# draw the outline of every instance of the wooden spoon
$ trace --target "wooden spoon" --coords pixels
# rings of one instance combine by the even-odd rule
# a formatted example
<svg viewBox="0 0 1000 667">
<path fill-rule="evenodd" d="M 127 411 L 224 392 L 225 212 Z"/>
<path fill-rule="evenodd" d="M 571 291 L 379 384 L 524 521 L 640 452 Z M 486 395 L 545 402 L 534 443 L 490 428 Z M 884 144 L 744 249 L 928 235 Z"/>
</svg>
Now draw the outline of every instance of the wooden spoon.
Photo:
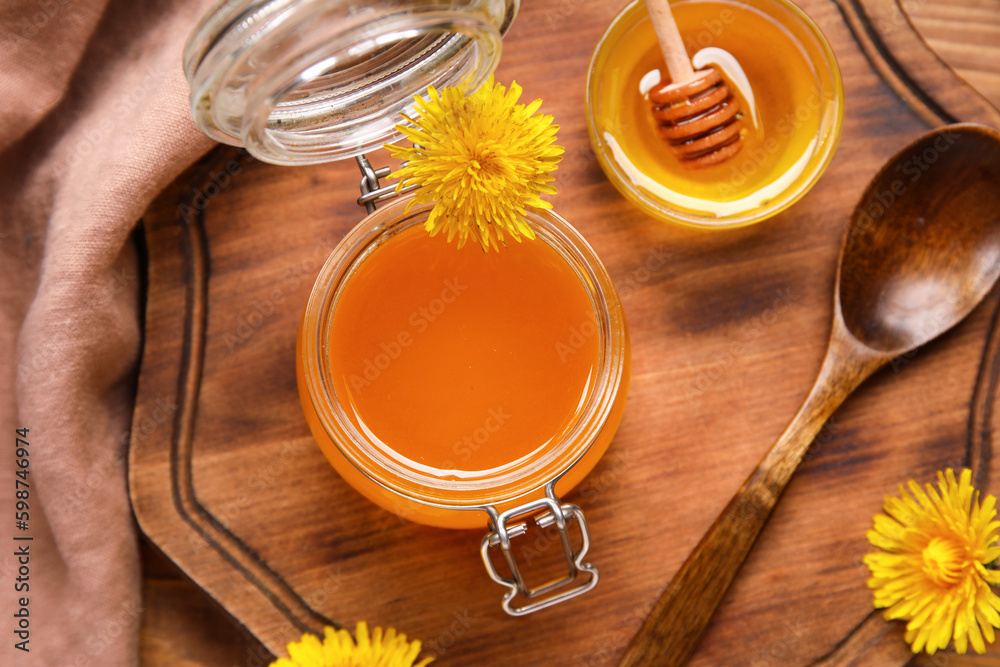
<svg viewBox="0 0 1000 667">
<path fill-rule="evenodd" d="M 646 0 L 646 5 L 672 81 L 649 90 L 649 98 L 660 135 L 669 145 L 683 165 L 690 168 L 702 168 L 719 164 L 736 155 L 742 147 L 742 123 L 738 103 L 717 69 L 709 67 L 696 72 L 693 68 L 667 0 Z"/>
<path fill-rule="evenodd" d="M 833 321 L 827 353 L 816 381 L 794 419 L 706 533 L 670 583 L 626 651 L 620 665 L 670 667 L 683 664 L 696 647 L 712 615 L 730 585 L 815 435 L 844 399 L 874 371 L 893 358 L 926 343 L 961 321 L 988 293 L 1000 274 L 1000 132 L 982 125 L 953 125 L 928 133 L 896 154 L 873 179 L 853 214 L 840 255 L 834 299 Z"/>
</svg>

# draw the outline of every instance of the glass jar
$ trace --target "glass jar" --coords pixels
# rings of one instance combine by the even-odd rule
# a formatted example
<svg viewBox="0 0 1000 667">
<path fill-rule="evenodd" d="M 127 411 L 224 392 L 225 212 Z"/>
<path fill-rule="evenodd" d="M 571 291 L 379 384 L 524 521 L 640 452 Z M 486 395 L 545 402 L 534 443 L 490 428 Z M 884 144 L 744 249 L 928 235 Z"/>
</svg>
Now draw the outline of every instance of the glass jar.
<svg viewBox="0 0 1000 667">
<path fill-rule="evenodd" d="M 200 128 L 219 142 L 242 146 L 260 160 L 281 165 L 311 164 L 355 156 L 362 171 L 360 203 L 370 214 L 341 241 L 319 273 L 305 309 L 297 342 L 297 378 L 303 409 L 317 443 L 344 480 L 375 503 L 406 518 L 429 525 L 465 528 L 488 526 L 489 532 L 481 542 L 481 555 L 490 577 L 507 588 L 502 607 L 512 615 L 526 614 L 590 590 L 598 581 L 597 569 L 584 561 L 591 540 L 581 509 L 559 500 L 593 468 L 608 446 L 622 417 L 629 378 L 629 344 L 623 311 L 614 285 L 593 249 L 573 227 L 551 211 L 527 212 L 526 219 L 539 238 L 525 243 L 547 243 L 579 280 L 592 307 L 600 355 L 585 397 L 571 423 L 532 457 L 519 459 L 488 473 L 452 479 L 415 468 L 388 454 L 351 421 L 333 383 L 329 358 L 330 328 L 340 292 L 375 249 L 402 231 L 424 223 L 431 209 L 424 205 L 405 210 L 410 199 L 379 182 L 390 170 L 373 168 L 363 153 L 399 138 L 396 126 L 430 84 L 438 88 L 464 83 L 474 90 L 491 75 L 500 57 L 501 39 L 516 15 L 519 0 L 369 0 L 226 0 L 201 19 L 185 45 L 184 67 L 191 89 L 192 112 Z M 529 519 L 543 529 L 556 528 L 567 564 L 566 576 L 539 586 L 528 586 L 510 542 L 528 531 Z"/>
<path fill-rule="evenodd" d="M 431 206 L 416 206 L 406 212 L 409 196 L 396 200 L 367 217 L 344 238 L 321 269 L 307 304 L 298 338 L 297 367 L 300 395 L 312 432 L 328 459 L 346 481 L 376 504 L 410 520 L 441 527 L 471 528 L 489 524 L 491 531 L 482 542 L 482 556 L 492 578 L 511 587 L 503 606 L 512 614 L 526 613 L 569 596 L 566 592 L 522 607 L 511 603 L 518 590 L 528 599 L 542 595 L 523 584 L 509 541 L 526 530 L 525 516 L 542 513 L 535 521 L 544 528 L 555 524 L 563 538 L 571 574 L 563 584 L 572 587 L 567 593 L 578 594 L 596 584 L 597 570 L 582 562 L 590 539 L 581 510 L 557 499 L 581 481 L 606 451 L 622 417 L 629 378 L 629 346 L 624 314 L 614 285 L 593 249 L 574 228 L 552 211 L 529 212 L 526 218 L 538 238 L 530 243 L 547 243 L 574 272 L 588 296 L 597 325 L 598 357 L 593 380 L 576 416 L 552 445 L 503 467 L 455 480 L 413 463 L 378 444 L 367 429 L 359 428 L 348 412 L 348 401 L 337 393 L 330 358 L 332 316 L 345 285 L 363 268 L 377 249 L 395 235 L 426 222 Z M 513 580 L 498 573 L 489 552 L 499 549 L 514 574 Z M 582 547 L 570 546 L 569 526 L 576 521 L 582 535 Z M 582 583 L 573 581 L 583 573 L 590 575 Z"/>
<path fill-rule="evenodd" d="M 245 147 L 256 159 L 284 165 L 310 164 L 352 157 L 399 138 L 395 126 L 429 85 L 439 88 L 467 81 L 474 90 L 492 74 L 501 55 L 501 39 L 516 16 L 519 0 L 367 0 L 223 0 L 204 16 L 187 39 L 183 55 L 184 70 L 190 86 L 192 112 L 199 127 L 216 141 Z"/>
</svg>

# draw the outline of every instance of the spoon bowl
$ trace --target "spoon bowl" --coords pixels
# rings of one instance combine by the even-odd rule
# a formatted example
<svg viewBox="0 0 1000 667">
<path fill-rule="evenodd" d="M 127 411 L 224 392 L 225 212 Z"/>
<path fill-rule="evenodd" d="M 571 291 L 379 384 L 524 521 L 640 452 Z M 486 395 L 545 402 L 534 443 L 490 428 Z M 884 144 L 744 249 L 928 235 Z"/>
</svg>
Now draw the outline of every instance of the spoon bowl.
<svg viewBox="0 0 1000 667">
<path fill-rule="evenodd" d="M 826 356 L 814 385 L 790 425 L 737 492 L 671 581 L 624 654 L 621 667 L 657 666 L 675 667 L 684 663 L 696 647 L 706 627 L 816 434 L 834 411 L 856 387 L 886 362 L 931 340 L 961 321 L 988 293 L 1000 274 L 1000 132 L 981 125 L 952 125 L 928 133 L 896 154 L 874 178 L 855 209 L 844 241 L 838 267 L 833 320 Z"/>
<path fill-rule="evenodd" d="M 956 125 L 925 135 L 898 153 L 873 179 L 856 208 L 841 252 L 836 294 L 847 331 L 860 343 L 884 354 L 898 355 L 926 343 L 962 320 L 984 297 L 1000 274 L 1000 132 L 979 125 Z"/>
</svg>

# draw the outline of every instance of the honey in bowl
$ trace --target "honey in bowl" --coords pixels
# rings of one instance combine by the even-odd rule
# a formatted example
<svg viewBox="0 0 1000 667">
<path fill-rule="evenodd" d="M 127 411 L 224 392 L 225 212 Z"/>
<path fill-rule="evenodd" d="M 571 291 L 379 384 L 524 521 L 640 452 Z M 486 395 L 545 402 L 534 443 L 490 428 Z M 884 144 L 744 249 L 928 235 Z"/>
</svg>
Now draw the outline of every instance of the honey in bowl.
<svg viewBox="0 0 1000 667">
<path fill-rule="evenodd" d="M 584 477 L 608 447 L 622 414 L 628 378 L 628 345 L 620 303 L 598 259 L 573 256 L 574 251 L 592 252 L 577 232 L 548 211 L 532 218 L 539 237 L 486 253 L 474 242 L 459 249 L 440 235 L 431 237 L 423 228 L 427 207 L 402 216 L 406 201 L 396 201 L 379 210 L 349 236 L 321 272 L 305 315 L 299 341 L 299 387 L 310 428 L 330 462 L 350 484 L 381 506 L 416 522 L 463 529 L 487 525 L 486 506 L 501 512 L 543 494 L 546 483 L 559 479 L 554 490 L 564 494 Z"/>
<path fill-rule="evenodd" d="M 592 143 L 609 178 L 626 196 L 654 215 L 680 223 L 711 226 L 733 226 L 755 222 L 778 212 L 803 195 L 825 169 L 838 139 L 843 112 L 842 88 L 836 62 L 822 34 L 802 12 L 786 0 L 681 0 L 670 4 L 688 52 L 698 67 L 697 53 L 720 49 L 730 54 L 742 69 L 750 88 L 723 68 L 722 74 L 737 100 L 743 116 L 742 150 L 731 159 L 705 169 L 687 169 L 659 136 L 656 120 L 650 114 L 649 89 L 667 76 L 652 24 L 641 2 L 629 5 L 607 30 L 592 61 L 588 89 L 588 109 Z"/>
</svg>

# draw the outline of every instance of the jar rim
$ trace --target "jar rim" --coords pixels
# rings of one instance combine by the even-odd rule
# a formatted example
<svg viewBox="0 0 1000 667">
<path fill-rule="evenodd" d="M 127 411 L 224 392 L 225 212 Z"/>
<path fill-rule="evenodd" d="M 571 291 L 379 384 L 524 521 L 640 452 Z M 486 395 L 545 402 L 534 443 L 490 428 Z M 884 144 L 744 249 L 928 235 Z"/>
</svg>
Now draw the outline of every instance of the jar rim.
<svg viewBox="0 0 1000 667">
<path fill-rule="evenodd" d="M 474 90 L 492 74 L 501 56 L 502 36 L 516 16 L 520 0 L 462 0 L 439 4 L 384 0 L 360 4 L 346 0 L 223 0 L 205 14 L 189 35 L 183 54 L 184 71 L 191 88 L 191 112 L 200 129 L 219 142 L 242 146 L 260 160 L 281 165 L 320 163 L 355 156 L 397 139 L 401 135 L 396 128 L 413 109 L 415 95 L 424 95 L 429 86 L 465 85 Z"/>
<path fill-rule="evenodd" d="M 625 377 L 627 360 L 624 313 L 615 286 L 596 253 L 577 230 L 552 211 L 527 212 L 526 219 L 538 238 L 534 241 L 547 243 L 574 266 L 591 300 L 597 320 L 599 357 L 595 377 L 584 408 L 562 433 L 559 441 L 534 461 L 522 466 L 511 466 L 505 471 L 457 480 L 447 480 L 412 469 L 387 456 L 356 428 L 337 399 L 330 372 L 330 357 L 323 353 L 329 337 L 330 315 L 338 297 L 351 275 L 379 245 L 400 232 L 425 222 L 432 205 L 418 205 L 406 210 L 413 196 L 396 200 L 372 213 L 343 238 L 319 272 L 306 307 L 301 331 L 303 378 L 309 400 L 328 438 L 351 464 L 372 481 L 395 494 L 420 503 L 450 509 L 469 509 L 501 504 L 521 497 L 559 479 L 585 455 L 608 419 Z"/>
</svg>

